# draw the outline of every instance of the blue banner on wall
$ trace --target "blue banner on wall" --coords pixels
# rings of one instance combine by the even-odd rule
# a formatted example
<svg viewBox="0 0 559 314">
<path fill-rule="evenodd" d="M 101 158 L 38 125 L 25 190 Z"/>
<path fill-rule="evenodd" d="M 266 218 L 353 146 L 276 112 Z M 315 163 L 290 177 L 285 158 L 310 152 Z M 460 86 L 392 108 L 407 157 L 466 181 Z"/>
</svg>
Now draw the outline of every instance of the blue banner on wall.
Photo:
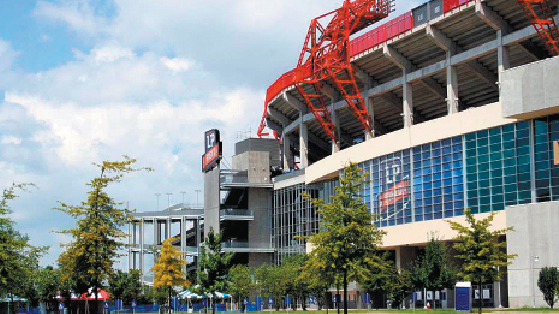
<svg viewBox="0 0 559 314">
<path fill-rule="evenodd" d="M 469 287 L 456 287 L 456 310 L 461 311 L 469 311 L 471 310 L 470 305 L 471 295 L 470 297 L 471 292 L 471 288 Z"/>
</svg>

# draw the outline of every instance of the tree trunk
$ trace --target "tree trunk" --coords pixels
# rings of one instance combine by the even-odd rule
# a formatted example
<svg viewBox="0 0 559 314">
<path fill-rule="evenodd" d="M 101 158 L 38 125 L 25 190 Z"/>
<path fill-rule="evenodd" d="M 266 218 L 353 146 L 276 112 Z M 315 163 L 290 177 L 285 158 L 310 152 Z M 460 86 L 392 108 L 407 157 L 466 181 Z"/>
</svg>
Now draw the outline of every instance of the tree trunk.
<svg viewBox="0 0 559 314">
<path fill-rule="evenodd" d="M 171 288 L 169 285 L 168 290 L 167 306 L 167 312 L 170 314 L 171 312 L 170 308 L 171 292 Z"/>
<path fill-rule="evenodd" d="M 343 281 L 344 289 L 344 314 L 347 314 L 347 271 L 348 270 L 344 269 L 344 283 Z"/>
<path fill-rule="evenodd" d="M 329 314 L 328 311 L 329 308 L 327 300 L 327 291 L 325 291 L 323 292 L 324 300 L 326 302 L 324 302 L 326 305 L 326 314 Z"/>
<path fill-rule="evenodd" d="M 339 283 L 337 283 L 337 294 L 336 299 L 337 303 L 336 301 L 337 305 L 337 313 L 340 314 L 340 308 L 339 303 L 340 305 L 340 300 L 338 300 L 339 296 L 340 289 L 339 288 Z M 336 304 L 335 305 L 336 307 Z"/>
<path fill-rule="evenodd" d="M 97 294 L 98 288 L 96 287 L 94 287 L 95 299 L 95 307 L 94 312 L 95 314 L 99 314 L 98 307 L 98 292 Z"/>
<path fill-rule="evenodd" d="M 482 282 L 480 279 L 479 284 L 479 299 L 478 314 L 482 314 L 482 299 L 483 301 L 482 296 Z"/>
</svg>

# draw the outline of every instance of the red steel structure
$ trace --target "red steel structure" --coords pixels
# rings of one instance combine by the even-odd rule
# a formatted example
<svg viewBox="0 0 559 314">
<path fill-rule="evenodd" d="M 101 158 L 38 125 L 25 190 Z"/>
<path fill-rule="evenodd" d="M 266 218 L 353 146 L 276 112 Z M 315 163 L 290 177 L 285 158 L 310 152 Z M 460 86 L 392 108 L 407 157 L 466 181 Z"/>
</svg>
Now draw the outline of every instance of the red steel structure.
<svg viewBox="0 0 559 314">
<path fill-rule="evenodd" d="M 551 55 L 555 56 L 559 55 L 559 30 L 554 18 L 555 13 L 552 9 L 552 4 L 557 5 L 557 0 L 516 0 L 531 24 L 532 24 Z"/>
<path fill-rule="evenodd" d="M 300 95 L 321 126 L 323 130 L 332 141 L 336 141 L 337 135 L 329 110 L 324 100 L 322 89 L 326 81 L 331 81 L 346 103 L 365 130 L 372 132 L 373 128 L 367 109 L 361 96 L 354 75 L 354 70 L 350 62 L 351 53 L 350 48 L 350 35 L 362 30 L 386 17 L 392 8 L 390 0 L 357 0 L 353 2 L 345 0 L 343 6 L 336 10 L 320 16 L 312 20 L 295 71 L 294 83 Z M 320 22 L 329 19 L 331 21 L 325 26 Z"/>
<path fill-rule="evenodd" d="M 306 36 L 304 46 L 299 58 L 297 67 L 291 72 L 287 76 L 296 87 L 306 104 L 330 139 L 336 141 L 337 136 L 330 113 L 324 101 L 322 88 L 326 81 L 331 81 L 346 103 L 365 130 L 372 132 L 373 130 L 367 109 L 359 92 L 351 62 L 350 36 L 388 16 L 389 12 L 393 11 L 392 0 L 345 0 L 342 7 L 313 19 Z M 266 99 L 265 109 L 257 135 L 261 136 L 269 134 L 262 132 L 266 125 L 267 103 L 270 99 Z M 321 21 L 330 21 L 325 27 Z M 276 139 L 278 134 L 274 132 Z"/>
</svg>

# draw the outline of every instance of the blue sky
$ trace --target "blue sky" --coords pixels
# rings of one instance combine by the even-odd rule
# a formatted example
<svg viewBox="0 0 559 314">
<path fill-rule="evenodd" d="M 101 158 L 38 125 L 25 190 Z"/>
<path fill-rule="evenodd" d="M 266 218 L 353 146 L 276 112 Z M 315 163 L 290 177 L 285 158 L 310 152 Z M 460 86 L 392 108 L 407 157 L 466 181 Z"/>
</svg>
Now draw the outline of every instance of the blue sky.
<svg viewBox="0 0 559 314">
<path fill-rule="evenodd" d="M 154 210 L 156 205 L 155 193 L 172 192 L 171 203 L 183 201 L 181 191 L 186 191 L 186 202 L 195 203 L 195 190 L 203 187 L 200 166 L 204 131 L 211 128 L 220 128 L 225 146 L 224 154 L 229 161 L 238 132 L 256 131 L 262 111 L 266 88 L 278 77 L 295 66 L 310 19 L 341 5 L 342 0 L 88 0 L 54 0 L 50 1 L 0 0 L 0 174 L 0 188 L 14 183 L 31 182 L 39 186 L 11 203 L 18 229 L 30 235 L 32 244 L 52 246 L 49 254 L 42 259 L 43 266 L 53 263 L 61 252 L 59 245 L 70 241 L 67 236 L 52 232 L 75 226 L 73 219 L 53 210 L 59 200 L 75 205 L 84 200 L 87 190 L 85 184 L 98 173 L 90 163 L 116 159 L 125 154 L 137 158 L 139 166 L 155 167 L 154 173 L 136 173 L 124 178 L 121 184 L 109 190 L 118 201 L 128 201 L 137 211 Z M 399 0 L 395 15 L 406 11 L 419 4 L 417 0 Z"/>
</svg>

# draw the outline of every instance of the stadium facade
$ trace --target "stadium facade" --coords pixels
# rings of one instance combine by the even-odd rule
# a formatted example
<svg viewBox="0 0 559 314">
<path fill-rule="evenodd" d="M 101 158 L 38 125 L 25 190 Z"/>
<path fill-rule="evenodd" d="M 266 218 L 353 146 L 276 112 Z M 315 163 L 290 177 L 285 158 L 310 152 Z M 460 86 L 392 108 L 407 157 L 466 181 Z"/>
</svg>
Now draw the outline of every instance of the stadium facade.
<svg viewBox="0 0 559 314">
<path fill-rule="evenodd" d="M 379 218 L 373 223 L 386 232 L 382 249 L 390 251 L 398 268 L 406 268 L 421 255 L 429 239 L 435 237 L 450 244 L 457 235 L 445 220 L 465 222 L 463 211 L 469 207 L 479 219 L 495 212 L 494 229 L 513 227 L 515 231 L 502 234 L 500 241 L 507 241 L 507 253 L 517 255 L 510 266 L 502 270 L 506 275 L 503 281 L 474 288 L 473 303 L 482 302 L 485 307 L 517 307 L 546 305 L 536 284 L 538 271 L 544 266 L 559 266 L 559 142 L 559 60 L 530 23 L 517 0 L 437 1 L 433 0 L 351 40 L 351 60 L 374 131 L 370 133 L 356 120 L 343 97 L 331 85 L 323 84 L 322 91 L 338 137 L 332 140 L 306 104 L 300 89 L 292 84 L 293 70 L 284 74 L 268 89 L 264 117 L 266 126 L 278 134 L 278 139 L 247 139 L 237 144 L 232 170 L 218 166 L 205 173 L 204 210 L 198 216 L 196 226 L 202 226 L 190 251 L 179 241 L 185 255 L 193 256 L 203 236 L 203 222 L 215 230 L 226 230 L 224 250 L 236 250 L 243 253 L 242 261 L 255 266 L 263 262 L 280 263 L 285 256 L 308 253 L 309 247 L 300 236 L 308 236 L 319 229 L 320 218 L 310 201 L 302 197 L 304 192 L 327 200 L 333 194 L 342 168 L 353 161 L 370 174 L 371 183 L 363 186 L 362 199 Z M 436 300 L 438 306 L 453 307 L 453 292 L 446 290 L 432 294 L 423 291 L 417 307 Z M 227 208 L 245 218 L 236 219 L 222 215 Z M 357 287 L 350 297 L 357 305 L 360 294 Z M 133 256 L 130 267 L 136 268 L 140 265 Z M 181 227 L 181 239 L 187 239 L 187 232 Z M 134 238 L 132 244 L 142 246 L 143 242 Z"/>
</svg>

